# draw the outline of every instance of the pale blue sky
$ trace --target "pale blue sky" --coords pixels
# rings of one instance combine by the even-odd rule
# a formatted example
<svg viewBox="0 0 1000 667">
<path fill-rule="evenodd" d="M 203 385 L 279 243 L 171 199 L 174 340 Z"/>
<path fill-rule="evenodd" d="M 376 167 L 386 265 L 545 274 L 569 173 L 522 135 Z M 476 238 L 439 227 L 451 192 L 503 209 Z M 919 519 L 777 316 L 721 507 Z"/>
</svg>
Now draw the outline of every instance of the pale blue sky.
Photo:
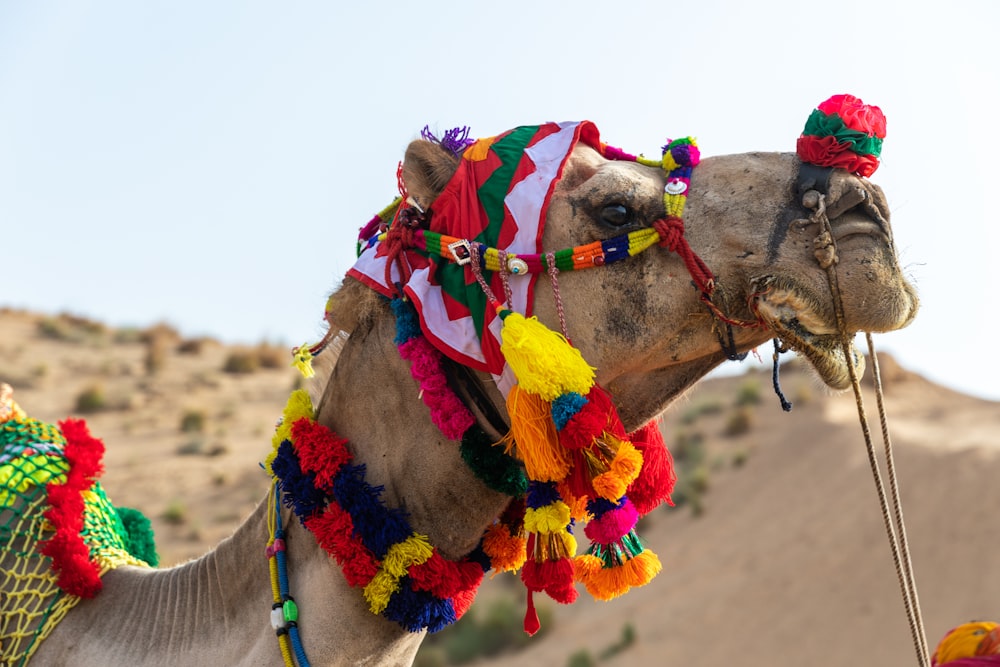
<svg viewBox="0 0 1000 667">
<path fill-rule="evenodd" d="M 997 320 L 997 226 L 994 158 L 1000 151 L 995 119 L 1000 103 L 1000 5 L 990 0 L 937 3 L 850 1 L 832 3 L 711 1 L 685 2 L 510 1 L 482 6 L 469 2 L 61 2 L 0 0 L 0 304 L 50 312 L 68 310 L 119 325 L 170 321 L 186 335 L 210 334 L 229 341 L 297 343 L 317 338 L 325 296 L 353 262 L 355 231 L 394 196 L 396 162 L 425 123 L 438 130 L 469 124 L 475 136 L 488 136 L 514 126 L 553 120 L 593 119 L 607 141 L 632 152 L 654 153 L 667 136 L 695 135 L 706 155 L 755 150 L 791 150 L 810 109 L 831 94 L 849 92 L 883 108 L 889 120 L 882 169 L 873 177 L 888 193 L 901 259 L 922 293 L 923 312 L 908 330 L 877 337 L 877 345 L 931 378 L 961 390 L 1000 399 Z"/>
</svg>

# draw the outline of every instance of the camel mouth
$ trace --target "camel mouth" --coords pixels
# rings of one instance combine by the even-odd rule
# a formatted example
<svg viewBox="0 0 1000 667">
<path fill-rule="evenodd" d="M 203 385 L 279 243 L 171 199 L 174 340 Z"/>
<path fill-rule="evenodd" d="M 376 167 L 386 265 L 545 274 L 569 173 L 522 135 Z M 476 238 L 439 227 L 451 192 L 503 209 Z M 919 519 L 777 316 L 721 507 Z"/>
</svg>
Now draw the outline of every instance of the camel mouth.
<svg viewBox="0 0 1000 667">
<path fill-rule="evenodd" d="M 793 290 L 779 290 L 775 289 L 759 296 L 756 301 L 757 312 L 785 345 L 802 355 L 811 364 L 825 384 L 840 391 L 848 388 L 852 385 L 850 364 L 854 369 L 856 377 L 861 377 L 865 367 L 864 357 L 851 341 L 847 347 L 849 359 L 845 354 L 842 335 L 817 310 L 809 301 Z"/>
</svg>

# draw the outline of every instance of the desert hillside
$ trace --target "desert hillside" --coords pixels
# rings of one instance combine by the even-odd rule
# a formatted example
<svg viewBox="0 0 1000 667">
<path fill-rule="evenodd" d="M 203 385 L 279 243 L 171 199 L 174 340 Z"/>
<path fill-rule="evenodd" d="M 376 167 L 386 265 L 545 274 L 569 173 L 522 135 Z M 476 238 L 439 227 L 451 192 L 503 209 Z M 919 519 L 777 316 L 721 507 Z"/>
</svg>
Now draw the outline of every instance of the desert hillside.
<svg viewBox="0 0 1000 667">
<path fill-rule="evenodd" d="M 682 665 L 686 667 L 803 665 L 892 667 L 914 664 L 913 652 L 852 395 L 831 395 L 794 363 L 783 370 L 782 384 L 795 409 L 783 414 L 763 372 L 705 381 L 670 409 L 662 427 L 681 471 L 676 508 L 659 510 L 642 522 L 641 534 L 662 560 L 665 571 L 651 584 L 609 604 L 582 598 L 572 607 L 549 606 L 548 631 L 521 650 L 474 662 L 480 665 Z M 300 384 L 284 349 L 264 344 L 237 349 L 208 339 L 189 339 L 163 324 L 141 330 L 114 330 L 84 319 L 0 310 L 0 380 L 14 385 L 16 399 L 32 416 L 53 421 L 71 415 L 84 416 L 107 447 L 104 486 L 115 503 L 139 508 L 152 518 L 164 566 L 199 555 L 230 532 L 262 497 L 268 481 L 257 465 L 268 449 L 271 429 L 290 389 Z M 932 645 L 953 625 L 976 618 L 1000 619 L 1000 516 L 1000 404 L 974 399 L 930 383 L 883 358 L 883 377 L 910 542 L 928 634 Z M 521 594 L 510 576 L 489 581 L 474 614 L 493 599 Z M 879 446 L 875 401 L 869 394 L 866 402 Z"/>
</svg>

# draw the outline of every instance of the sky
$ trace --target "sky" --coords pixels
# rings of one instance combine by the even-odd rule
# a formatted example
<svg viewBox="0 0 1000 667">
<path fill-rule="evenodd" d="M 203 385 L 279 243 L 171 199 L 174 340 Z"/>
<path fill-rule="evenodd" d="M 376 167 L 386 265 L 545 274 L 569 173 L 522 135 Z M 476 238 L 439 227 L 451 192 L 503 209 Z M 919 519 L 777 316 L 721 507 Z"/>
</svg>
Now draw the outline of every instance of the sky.
<svg viewBox="0 0 1000 667">
<path fill-rule="evenodd" d="M 850 93 L 882 108 L 889 120 L 881 167 L 872 179 L 887 191 L 902 266 L 921 294 L 922 310 L 909 329 L 876 336 L 876 348 L 936 382 L 983 398 L 1000 399 L 996 329 L 998 222 L 993 200 L 1000 143 L 995 121 L 1000 102 L 1000 4 L 992 0 L 954 0 L 948 3 L 866 0 L 833 2 L 710 0 L 683 3 L 510 0 L 503 2 L 237 2 L 0 0 L 0 305 L 50 313 L 69 312 L 128 327 L 167 321 L 187 336 L 210 335 L 228 342 L 297 344 L 319 338 L 324 300 L 353 262 L 357 230 L 396 195 L 396 163 L 425 124 L 437 132 L 468 125 L 474 136 L 489 136 L 519 125 L 586 119 L 596 122 L 605 141 L 631 152 L 655 155 L 666 137 L 696 136 L 704 155 L 792 149 L 810 110 L 833 93 Z"/>
</svg>

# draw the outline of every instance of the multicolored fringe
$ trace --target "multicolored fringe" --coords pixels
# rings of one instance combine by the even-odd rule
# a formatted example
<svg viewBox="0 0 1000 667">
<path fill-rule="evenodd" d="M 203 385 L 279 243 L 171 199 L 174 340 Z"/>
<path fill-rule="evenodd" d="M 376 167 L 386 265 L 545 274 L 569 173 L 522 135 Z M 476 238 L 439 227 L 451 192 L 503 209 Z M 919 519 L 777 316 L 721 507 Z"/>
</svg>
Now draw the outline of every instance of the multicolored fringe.
<svg viewBox="0 0 1000 667">
<path fill-rule="evenodd" d="M 396 318 L 397 332 L 394 340 L 403 359 L 411 362 L 411 375 L 419 383 L 421 398 L 430 411 L 432 421 L 448 440 L 461 440 L 461 454 L 465 463 L 480 480 L 490 488 L 506 495 L 521 496 L 526 492 L 528 481 L 517 461 L 504 452 L 504 448 L 496 446 L 477 423 L 473 415 L 448 385 L 444 371 L 441 353 L 422 336 L 417 313 L 411 304 L 398 297 L 390 302 Z"/>
<path fill-rule="evenodd" d="M 414 532 L 401 510 L 386 507 L 381 498 L 381 487 L 373 487 L 365 481 L 365 466 L 352 464 L 353 457 L 346 448 L 346 442 L 314 420 L 312 405 L 307 392 L 298 389 L 291 396 L 273 440 L 274 449 L 264 465 L 279 482 L 286 505 L 290 506 L 305 528 L 314 535 L 319 545 L 338 562 L 348 583 L 353 587 L 361 588 L 372 612 L 383 616 L 414 632 L 424 629 L 435 632 L 456 621 L 470 606 L 489 563 L 488 557 L 479 548 L 460 562 L 447 561 L 428 541 L 427 537 Z"/>
<path fill-rule="evenodd" d="M 879 107 L 865 104 L 853 95 L 842 94 L 831 96 L 809 115 L 802 134 L 797 141 L 797 152 L 802 161 L 824 167 L 839 167 L 863 177 L 870 177 L 879 166 L 879 159 L 886 132 L 886 119 Z"/>
<path fill-rule="evenodd" d="M 148 520 L 135 510 L 113 507 L 96 478 L 102 471 L 103 442 L 91 436 L 83 420 L 67 420 L 57 426 L 29 418 L 12 400 L 10 387 L 0 383 L 0 557 L 8 565 L 1 575 L 5 592 L 0 598 L 0 664 L 25 664 L 60 621 L 83 598 L 93 597 L 102 589 L 101 575 L 121 565 L 155 566 L 157 559 Z"/>
<path fill-rule="evenodd" d="M 573 581 L 581 581 L 595 598 L 608 600 L 649 581 L 661 568 L 655 553 L 645 548 L 634 529 L 640 513 L 625 494 L 635 486 L 647 511 L 669 496 L 675 478 L 665 448 L 646 427 L 639 432 L 655 464 L 644 470 L 642 452 L 628 438 L 610 397 L 594 380 L 594 370 L 561 335 L 548 329 L 537 320 L 504 310 L 502 335 L 504 355 L 519 381 L 508 394 L 507 405 L 511 420 L 510 445 L 524 465 L 530 482 L 524 520 L 527 556 L 521 575 L 529 595 L 524 629 L 531 635 L 539 629 L 532 593 L 544 592 L 559 603 L 572 603 L 577 597 Z M 592 543 L 584 555 L 577 557 L 571 509 L 579 500 L 585 501 L 588 521 L 585 533 Z"/>
</svg>

